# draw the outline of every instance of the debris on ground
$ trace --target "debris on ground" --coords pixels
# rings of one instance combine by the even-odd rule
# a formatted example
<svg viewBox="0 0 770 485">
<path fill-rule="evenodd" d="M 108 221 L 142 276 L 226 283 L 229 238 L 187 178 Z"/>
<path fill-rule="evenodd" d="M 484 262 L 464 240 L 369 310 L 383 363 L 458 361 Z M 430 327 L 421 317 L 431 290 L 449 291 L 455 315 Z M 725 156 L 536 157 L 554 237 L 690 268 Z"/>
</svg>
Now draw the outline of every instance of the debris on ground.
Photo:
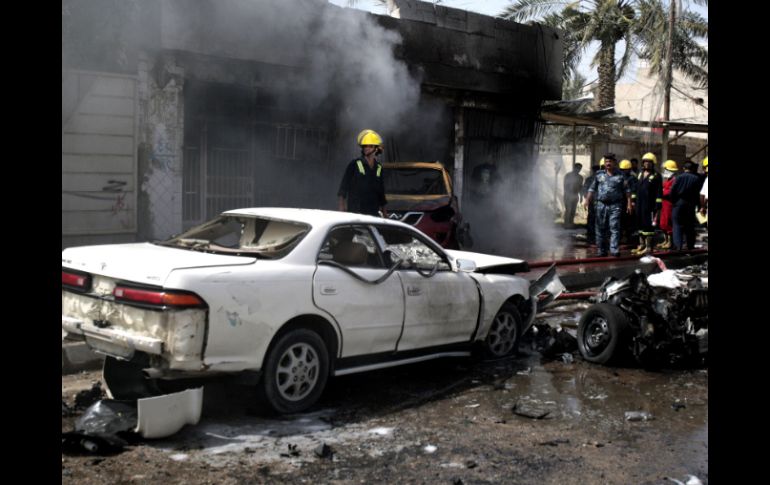
<svg viewBox="0 0 770 485">
<path fill-rule="evenodd" d="M 137 412 L 136 403 L 104 399 L 90 406 L 76 422 L 73 431 L 62 433 L 62 448 L 65 453 L 74 454 L 84 453 L 101 455 L 119 452 L 129 443 L 137 424 Z"/>
<path fill-rule="evenodd" d="M 654 419 L 652 413 L 644 411 L 626 411 L 625 414 L 625 420 L 630 421 L 649 421 Z"/>
<path fill-rule="evenodd" d="M 320 458 L 332 458 L 333 454 L 333 450 L 326 443 L 322 443 L 318 446 L 314 450 L 315 455 Z"/>
<path fill-rule="evenodd" d="M 664 477 L 664 479 L 671 481 L 677 484 L 678 485 L 703 485 L 701 480 L 697 477 L 693 475 L 687 475 L 687 481 L 685 482 L 669 477 Z"/>
<path fill-rule="evenodd" d="M 569 444 L 571 440 L 567 439 L 553 439 L 555 440 L 551 440 L 543 442 L 538 443 L 538 445 L 543 446 L 550 446 L 555 447 L 559 445 L 560 444 Z"/>
<path fill-rule="evenodd" d="M 540 408 L 530 406 L 525 404 L 523 405 L 517 401 L 512 408 L 512 412 L 516 415 L 533 419 L 538 420 L 546 418 L 551 412 Z"/>
<path fill-rule="evenodd" d="M 433 445 L 427 445 L 422 449 L 427 453 L 434 453 L 437 449 L 437 447 Z"/>
<path fill-rule="evenodd" d="M 673 407 L 674 411 L 678 411 L 681 409 L 682 409 L 686 408 L 686 405 L 684 403 L 680 402 L 676 402 L 672 403 L 672 409 Z"/>
<path fill-rule="evenodd" d="M 101 382 L 99 381 L 93 383 L 91 388 L 78 392 L 75 397 L 74 404 L 74 410 L 83 410 L 105 397 L 105 393 L 101 386 Z"/>
<path fill-rule="evenodd" d="M 560 326 L 556 327 L 546 324 L 534 324 L 532 332 L 532 349 L 541 353 L 544 357 L 554 360 L 560 359 L 571 364 L 571 360 L 562 356 L 565 354 L 570 354 L 577 350 L 577 338 L 567 330 Z"/>
<path fill-rule="evenodd" d="M 288 448 L 288 453 L 281 453 L 280 456 L 285 458 L 296 457 L 300 456 L 300 452 L 297 448 L 297 446 L 298 445 L 289 443 L 287 446 Z"/>
<path fill-rule="evenodd" d="M 465 462 L 466 468 L 471 469 L 476 468 L 478 465 L 478 463 L 472 460 L 469 460 Z"/>
<path fill-rule="evenodd" d="M 68 406 L 64 399 L 62 399 L 62 417 L 66 417 L 73 416 L 77 414 L 75 410 Z"/>
</svg>

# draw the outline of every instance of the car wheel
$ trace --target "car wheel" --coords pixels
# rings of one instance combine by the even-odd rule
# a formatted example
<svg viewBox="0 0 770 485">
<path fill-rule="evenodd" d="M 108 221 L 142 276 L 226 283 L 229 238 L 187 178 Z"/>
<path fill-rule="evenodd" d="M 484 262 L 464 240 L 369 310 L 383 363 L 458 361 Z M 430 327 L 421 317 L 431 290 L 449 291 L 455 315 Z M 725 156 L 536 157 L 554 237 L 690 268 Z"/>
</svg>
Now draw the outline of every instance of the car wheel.
<svg viewBox="0 0 770 485">
<path fill-rule="evenodd" d="M 261 381 L 263 397 L 267 404 L 277 413 L 294 413 L 304 411 L 315 403 L 322 393 L 328 379 L 329 365 L 329 357 L 326 345 L 318 334 L 306 329 L 295 329 L 281 336 L 269 352 L 264 365 L 264 374 Z"/>
<path fill-rule="evenodd" d="M 507 301 L 501 308 L 495 317 L 491 325 L 484 343 L 484 349 L 486 356 L 493 358 L 499 358 L 511 355 L 517 350 L 521 334 L 522 323 L 522 319 L 516 306 Z"/>
<path fill-rule="evenodd" d="M 579 350 L 584 359 L 594 363 L 605 364 L 619 360 L 623 353 L 623 346 L 626 340 L 626 330 L 628 326 L 628 319 L 621 309 L 611 304 L 599 303 L 588 308 L 579 321 L 577 336 Z"/>
</svg>

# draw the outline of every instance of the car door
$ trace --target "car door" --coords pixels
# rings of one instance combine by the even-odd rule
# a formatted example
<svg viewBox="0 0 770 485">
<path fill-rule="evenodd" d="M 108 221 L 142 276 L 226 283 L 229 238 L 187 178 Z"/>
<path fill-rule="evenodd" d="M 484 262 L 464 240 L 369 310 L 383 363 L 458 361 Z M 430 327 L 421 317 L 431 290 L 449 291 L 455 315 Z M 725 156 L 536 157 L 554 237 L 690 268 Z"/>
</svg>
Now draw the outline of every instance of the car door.
<svg viewBox="0 0 770 485">
<path fill-rule="evenodd" d="M 313 280 L 313 297 L 315 305 L 332 315 L 338 323 L 342 331 L 341 356 L 346 357 L 394 351 L 403 326 L 404 314 L 404 294 L 397 274 L 392 274 L 375 285 L 361 280 L 376 281 L 388 272 L 369 228 L 360 224 L 335 227 L 327 237 L 319 253 L 317 266 Z"/>
<path fill-rule="evenodd" d="M 477 285 L 468 274 L 452 270 L 444 254 L 433 248 L 414 230 L 398 227 L 377 226 L 376 230 L 386 252 L 390 252 L 390 257 L 405 260 L 411 262 L 397 271 L 401 281 L 405 297 L 404 331 L 398 345 L 398 351 L 430 347 L 469 341 L 476 328 L 480 302 Z"/>
</svg>

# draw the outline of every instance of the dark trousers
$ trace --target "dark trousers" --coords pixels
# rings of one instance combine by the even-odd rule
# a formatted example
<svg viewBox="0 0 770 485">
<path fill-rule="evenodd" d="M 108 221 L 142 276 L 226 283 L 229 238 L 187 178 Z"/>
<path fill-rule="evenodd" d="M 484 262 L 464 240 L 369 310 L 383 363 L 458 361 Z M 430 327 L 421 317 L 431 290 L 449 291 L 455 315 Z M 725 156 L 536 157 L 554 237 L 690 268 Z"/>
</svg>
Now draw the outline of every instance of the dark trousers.
<svg viewBox="0 0 770 485">
<path fill-rule="evenodd" d="M 564 221 L 564 225 L 573 225 L 575 213 L 578 200 L 577 196 L 565 196 L 564 199 L 565 210 Z"/>
<path fill-rule="evenodd" d="M 673 249 L 682 250 L 686 239 L 687 249 L 694 249 L 695 245 L 695 205 L 685 203 L 674 205 L 672 212 L 673 234 Z"/>
<path fill-rule="evenodd" d="M 589 204 L 588 208 L 587 223 L 587 240 L 589 244 L 595 243 L 596 239 L 596 230 L 595 226 L 596 220 L 596 202 L 594 201 Z"/>
<path fill-rule="evenodd" d="M 608 247 L 611 254 L 615 254 L 619 253 L 620 239 L 621 219 L 623 211 L 622 203 L 611 203 L 607 204 L 600 202 L 596 202 L 596 241 L 599 255 L 606 255 Z"/>
</svg>

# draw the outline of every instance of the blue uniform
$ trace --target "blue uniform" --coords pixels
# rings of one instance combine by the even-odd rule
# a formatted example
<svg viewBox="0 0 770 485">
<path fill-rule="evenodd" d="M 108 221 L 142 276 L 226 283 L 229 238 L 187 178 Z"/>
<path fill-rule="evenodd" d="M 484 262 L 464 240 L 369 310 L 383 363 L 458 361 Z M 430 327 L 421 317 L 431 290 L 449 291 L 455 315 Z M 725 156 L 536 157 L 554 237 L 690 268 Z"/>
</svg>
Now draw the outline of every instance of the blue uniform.
<svg viewBox="0 0 770 485">
<path fill-rule="evenodd" d="M 699 201 L 699 195 L 701 187 L 701 182 L 699 178 L 696 174 L 685 172 L 677 177 L 672 185 L 670 196 L 673 207 L 672 211 L 673 231 L 673 247 L 679 250 L 683 249 L 686 241 L 687 249 L 694 249 L 695 241 L 695 213 L 696 207 Z"/>
<path fill-rule="evenodd" d="M 617 170 L 612 176 L 604 170 L 598 171 L 594 180 L 588 191 L 593 194 L 596 201 L 596 236 L 599 256 L 607 256 L 607 240 L 609 235 L 609 250 L 614 255 L 619 254 L 621 219 L 622 213 L 630 190 L 626 176 Z"/>
</svg>

